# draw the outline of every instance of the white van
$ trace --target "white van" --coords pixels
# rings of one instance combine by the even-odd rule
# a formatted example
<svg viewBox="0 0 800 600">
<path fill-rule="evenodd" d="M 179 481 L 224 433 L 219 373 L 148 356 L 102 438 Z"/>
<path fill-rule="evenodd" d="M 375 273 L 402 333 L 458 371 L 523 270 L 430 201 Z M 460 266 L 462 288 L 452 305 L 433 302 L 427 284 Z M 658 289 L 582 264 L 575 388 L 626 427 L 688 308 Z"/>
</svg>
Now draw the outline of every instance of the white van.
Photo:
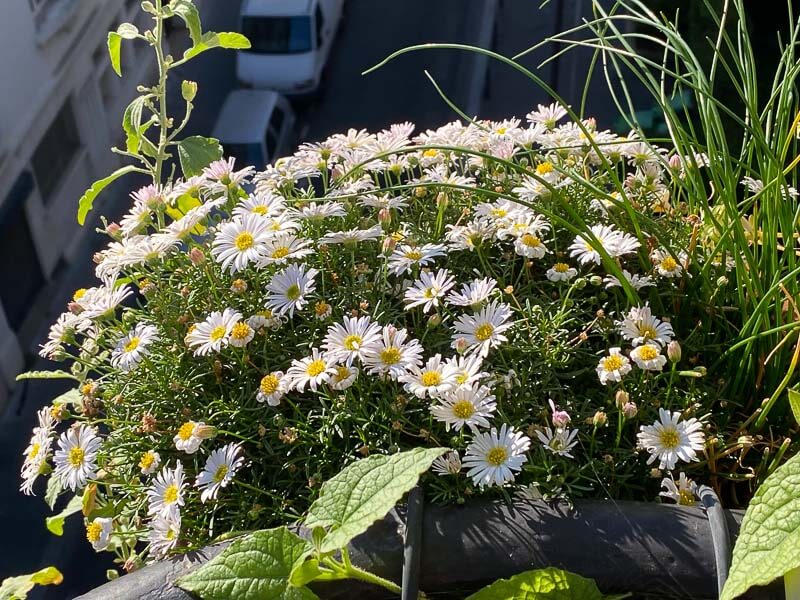
<svg viewBox="0 0 800 600">
<path fill-rule="evenodd" d="M 257 88 L 273 89 L 287 95 L 302 95 L 314 92 L 319 85 L 323 70 L 328 59 L 342 13 L 343 0 L 244 0 L 240 11 L 240 31 L 249 38 L 252 45 L 249 50 L 237 52 L 237 77 L 243 84 Z"/>
<path fill-rule="evenodd" d="M 259 169 L 292 151 L 296 139 L 295 132 L 295 116 L 288 100 L 276 92 L 267 90 L 240 89 L 230 92 L 225 101 L 213 131 L 213 136 L 222 144 L 225 156 L 232 156 L 236 158 L 237 167 L 254 166 Z"/>
</svg>

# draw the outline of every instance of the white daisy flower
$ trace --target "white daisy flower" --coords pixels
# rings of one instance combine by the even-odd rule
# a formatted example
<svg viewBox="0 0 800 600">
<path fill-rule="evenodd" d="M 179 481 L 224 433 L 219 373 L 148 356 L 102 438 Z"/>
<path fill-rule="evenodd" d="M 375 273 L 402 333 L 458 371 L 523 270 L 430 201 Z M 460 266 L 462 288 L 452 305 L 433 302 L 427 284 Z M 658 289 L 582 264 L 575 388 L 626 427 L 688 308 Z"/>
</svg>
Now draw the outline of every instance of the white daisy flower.
<svg viewBox="0 0 800 600">
<path fill-rule="evenodd" d="M 301 227 L 301 222 L 294 219 L 292 215 L 293 213 L 288 210 L 273 217 L 264 217 L 269 231 L 274 235 L 282 233 L 290 233 L 298 231 Z"/>
<path fill-rule="evenodd" d="M 213 162 L 203 169 L 202 175 L 209 180 L 217 182 L 208 188 L 215 192 L 225 192 L 230 188 L 234 188 L 240 185 L 247 183 L 249 176 L 255 171 L 254 167 L 249 166 L 239 171 L 234 171 L 235 160 L 234 156 L 227 159 L 221 159 Z"/>
<path fill-rule="evenodd" d="M 495 397 L 487 386 L 470 386 L 461 386 L 452 391 L 443 394 L 438 400 L 439 404 L 431 406 L 430 411 L 438 421 L 445 423 L 445 428 L 448 432 L 452 428 L 459 432 L 464 426 L 468 426 L 473 432 L 477 432 L 480 427 L 490 427 L 489 419 L 496 409 Z"/>
<path fill-rule="evenodd" d="M 371 347 L 379 343 L 381 335 L 381 325 L 371 322 L 368 316 L 358 318 L 354 317 L 344 317 L 344 324 L 336 323 L 329 328 L 323 343 L 323 347 L 330 358 L 337 362 L 341 362 L 350 367 L 356 358 L 362 360 Z"/>
<path fill-rule="evenodd" d="M 347 215 L 345 208 L 340 202 L 334 201 L 326 201 L 324 202 L 310 202 L 298 208 L 294 209 L 299 216 L 308 220 L 314 220 L 335 217 L 343 217 Z"/>
<path fill-rule="evenodd" d="M 331 388 L 338 391 L 342 391 L 352 386 L 359 374 L 359 369 L 342 364 L 335 367 L 335 372 L 329 382 Z"/>
<path fill-rule="evenodd" d="M 570 458 L 574 458 L 570 452 L 578 443 L 577 437 L 578 431 L 577 429 L 570 430 L 565 428 L 557 428 L 553 431 L 550 427 L 546 427 L 545 431 L 537 430 L 536 433 L 540 441 L 546 449 L 556 455 Z"/>
<path fill-rule="evenodd" d="M 326 383 L 336 374 L 335 361 L 331 359 L 325 354 L 320 353 L 319 349 L 313 347 L 311 356 L 298 360 L 293 360 L 291 365 L 285 376 L 289 379 L 288 387 L 302 393 L 307 384 L 312 391 L 316 392 L 319 385 Z"/>
<path fill-rule="evenodd" d="M 646 343 L 635 348 L 631 351 L 630 355 L 638 367 L 643 370 L 654 371 L 661 371 L 667 361 L 667 357 L 662 354 L 662 348 L 656 344 Z"/>
<path fill-rule="evenodd" d="M 214 428 L 202 422 L 188 421 L 179 428 L 177 434 L 172 438 L 177 450 L 183 451 L 189 454 L 194 454 L 199 448 L 204 439 L 208 439 L 214 436 L 216 432 Z"/>
<path fill-rule="evenodd" d="M 287 268 L 274 275 L 267 286 L 268 295 L 267 305 L 279 315 L 287 313 L 292 317 L 295 310 L 301 310 L 307 301 L 306 296 L 314 292 L 315 288 L 314 279 L 319 272 L 315 268 L 306 269 L 305 265 L 290 264 Z"/>
<path fill-rule="evenodd" d="M 420 278 L 413 283 L 411 287 L 406 290 L 404 296 L 404 300 L 406 303 L 405 309 L 409 310 L 417 306 L 423 306 L 423 312 L 427 313 L 433 308 L 439 306 L 440 300 L 444 298 L 445 294 L 454 286 L 455 280 L 446 269 L 441 269 L 435 274 L 423 271 L 420 275 Z"/>
<path fill-rule="evenodd" d="M 93 549 L 97 552 L 101 551 L 107 548 L 110 540 L 110 536 L 113 528 L 113 522 L 112 518 L 107 518 L 101 517 L 93 520 L 86 525 L 86 538 L 92 545 Z"/>
<path fill-rule="evenodd" d="M 266 310 L 259 311 L 246 320 L 247 324 L 254 330 L 259 330 L 264 328 L 268 328 L 274 331 L 280 328 L 281 325 L 287 320 L 286 317 L 276 316 L 271 309 L 264 309 Z"/>
<path fill-rule="evenodd" d="M 457 474 L 461 471 L 462 463 L 458 451 L 449 451 L 444 455 L 435 459 L 432 464 L 431 470 L 440 476 L 453 475 Z"/>
<path fill-rule="evenodd" d="M 467 470 L 467 475 L 473 479 L 474 484 L 482 487 L 495 485 L 500 486 L 514 479 L 514 472 L 518 472 L 527 460 L 526 453 L 530 445 L 530 439 L 507 424 L 503 424 L 499 432 L 495 427 L 488 432 L 476 434 L 473 440 L 468 447 L 462 463 Z"/>
<path fill-rule="evenodd" d="M 625 375 L 631 371 L 631 367 L 629 359 L 620 353 L 620 347 L 609 348 L 609 355 L 601 358 L 596 369 L 601 384 L 607 385 L 609 381 L 615 382 L 619 382 Z"/>
<path fill-rule="evenodd" d="M 481 371 L 483 359 L 477 352 L 471 354 L 451 357 L 446 360 L 447 365 L 453 368 L 456 374 L 456 384 L 459 386 L 471 386 L 477 383 L 482 379 L 488 377 L 488 373 Z"/>
<path fill-rule="evenodd" d="M 575 237 L 573 244 L 569 248 L 571 257 L 577 258 L 578 262 L 582 265 L 592 262 L 600 264 L 602 259 L 597 247 L 602 247 L 610 257 L 614 258 L 634 252 L 640 245 L 639 241 L 634 237 L 616 230 L 613 226 L 605 225 L 594 225 L 589 229 L 596 238 L 597 242 L 591 240 L 587 234 L 581 234 Z"/>
<path fill-rule="evenodd" d="M 639 307 L 633 307 L 621 322 L 617 323 L 621 335 L 635 346 L 647 343 L 654 343 L 660 346 L 664 346 L 672 340 L 674 333 L 671 324 L 664 322 L 653 316 L 649 305 Z"/>
<path fill-rule="evenodd" d="M 78 427 L 74 427 L 60 436 L 54 458 L 55 468 L 54 474 L 61 482 L 63 486 L 75 491 L 85 487 L 88 479 L 95 477 L 97 470 L 96 458 L 102 441 L 94 428 L 81 423 Z"/>
<path fill-rule="evenodd" d="M 194 356 L 200 356 L 207 355 L 213 352 L 219 352 L 228 345 L 233 327 L 242 319 L 242 315 L 231 308 L 226 308 L 223 312 L 215 311 L 209 314 L 206 319 L 192 327 L 187 335 L 185 340 L 188 346 L 194 350 Z"/>
<path fill-rule="evenodd" d="M 115 279 L 110 279 L 105 282 L 103 286 L 89 289 L 81 298 L 77 303 L 81 310 L 80 314 L 81 318 L 95 320 L 113 316 L 116 309 L 124 300 L 132 294 L 131 288 L 126 285 L 116 286 Z"/>
<path fill-rule="evenodd" d="M 651 277 L 644 275 L 632 274 L 623 268 L 622 273 L 624 277 L 633 288 L 638 291 L 646 287 L 655 285 Z M 607 289 L 614 287 L 620 287 L 621 283 L 617 277 L 612 275 L 607 275 L 603 280 Z"/>
<path fill-rule="evenodd" d="M 256 400 L 261 403 L 266 402 L 270 406 L 278 406 L 282 397 L 289 388 L 289 383 L 287 378 L 285 378 L 282 371 L 275 371 L 263 376 L 260 382 Z"/>
<path fill-rule="evenodd" d="M 495 291 L 498 283 L 492 278 L 487 277 L 482 279 L 476 279 L 471 282 L 462 285 L 460 292 L 453 291 L 447 296 L 446 300 L 448 304 L 458 306 L 468 306 L 476 310 L 480 308 L 491 296 Z"/>
<path fill-rule="evenodd" d="M 560 262 L 556 262 L 551 268 L 546 271 L 546 275 L 547 279 L 554 282 L 569 281 L 577 276 L 577 270 L 566 263 Z"/>
<path fill-rule="evenodd" d="M 683 264 L 687 261 L 687 256 L 685 252 L 681 252 L 678 256 L 677 260 L 665 250 L 661 249 L 656 249 L 651 254 L 651 258 L 659 275 L 663 277 L 672 278 L 682 277 L 683 271 Z"/>
<path fill-rule="evenodd" d="M 153 450 L 147 450 L 141 456 L 138 465 L 142 475 L 152 475 L 159 466 L 161 462 L 161 458 L 159 453 Z"/>
<path fill-rule="evenodd" d="M 262 256 L 265 244 L 272 234 L 268 228 L 266 221 L 258 215 L 249 214 L 221 224 L 214 238 L 211 251 L 215 260 L 220 263 L 223 269 L 233 273 L 243 270 L 248 264 L 258 262 Z"/>
<path fill-rule="evenodd" d="M 388 260 L 388 272 L 395 275 L 401 275 L 406 272 L 411 270 L 412 266 L 418 266 L 423 267 L 433 262 L 435 257 L 447 255 L 447 251 L 445 246 L 438 244 L 425 244 L 421 246 L 415 246 L 407 244 L 399 244 L 393 251 Z"/>
<path fill-rule="evenodd" d="M 642 425 L 637 436 L 639 446 L 647 450 L 652 455 L 648 458 L 647 465 L 659 460 L 659 469 L 673 470 L 679 460 L 686 462 L 698 461 L 697 453 L 704 450 L 705 442 L 705 437 L 702 423 L 694 417 L 681 422 L 681 412 L 669 412 L 663 408 L 659 408 L 659 419 L 652 425 Z"/>
<path fill-rule="evenodd" d="M 51 452 L 52 437 L 48 431 L 36 428 L 28 445 L 23 453 L 24 461 L 21 470 L 22 483 L 20 486 L 20 491 L 27 495 L 33 495 L 33 484 L 42 472 L 46 464 Z"/>
<path fill-rule="evenodd" d="M 201 492 L 201 502 L 205 504 L 209 499 L 215 500 L 220 489 L 227 486 L 233 479 L 234 475 L 244 465 L 244 458 L 240 456 L 241 448 L 240 444 L 231 443 L 211 452 L 202 471 L 197 477 L 195 485 Z"/>
<path fill-rule="evenodd" d="M 677 483 L 672 476 L 666 477 L 662 480 L 661 485 L 664 491 L 661 491 L 659 495 L 671 499 L 680 505 L 689 506 L 695 506 L 697 503 L 697 484 L 692 480 L 688 478 L 684 472 L 680 472 Z"/>
<path fill-rule="evenodd" d="M 401 211 L 408 206 L 409 199 L 402 196 L 392 197 L 387 194 L 378 195 L 376 194 L 368 194 L 359 198 L 358 203 L 363 206 L 367 206 L 380 209 L 393 209 Z"/>
<path fill-rule="evenodd" d="M 175 511 L 164 516 L 156 516 L 150 523 L 150 530 L 148 538 L 149 542 L 149 553 L 155 557 L 162 558 L 171 550 L 176 546 L 179 539 L 181 528 L 181 517 L 179 511 Z"/>
<path fill-rule="evenodd" d="M 329 232 L 318 240 L 318 244 L 324 244 L 355 243 L 365 241 L 374 241 L 378 239 L 383 235 L 383 231 L 381 225 L 376 225 L 366 230 L 354 229 L 345 231 Z"/>
<path fill-rule="evenodd" d="M 275 217 L 281 214 L 286 208 L 286 202 L 284 198 L 273 193 L 269 192 L 261 194 L 251 195 L 247 199 L 241 200 L 233 210 L 232 215 L 235 218 L 243 218 L 251 214 L 261 217 Z"/>
<path fill-rule="evenodd" d="M 507 341 L 507 337 L 502 334 L 514 324 L 507 322 L 512 316 L 512 311 L 509 305 L 497 301 L 493 301 L 473 315 L 461 315 L 454 324 L 454 330 L 453 339 L 465 338 L 467 342 L 469 351 L 476 351 L 481 357 L 486 357 L 490 349 L 498 346 L 502 343 Z"/>
<path fill-rule="evenodd" d="M 377 342 L 366 349 L 362 361 L 371 374 L 388 375 L 392 380 L 396 380 L 401 376 L 406 374 L 408 370 L 422 365 L 422 358 L 423 348 L 415 338 L 407 341 L 408 333 L 406 329 L 398 329 L 390 325 L 383 328 L 381 337 Z"/>
<path fill-rule="evenodd" d="M 149 504 L 148 509 L 148 515 L 156 515 L 163 518 L 173 517 L 179 515 L 180 509 L 184 504 L 184 489 L 186 485 L 182 463 L 178 462 L 174 470 L 165 466 L 155 478 L 146 492 Z"/>
<path fill-rule="evenodd" d="M 427 361 L 423 367 L 410 366 L 408 372 L 400 376 L 398 380 L 405 384 L 405 389 L 419 398 L 423 398 L 427 395 L 432 398 L 440 396 L 456 387 L 457 374 L 454 368 L 449 364 L 443 362 L 440 354 L 436 354 Z"/>
<path fill-rule="evenodd" d="M 254 338 L 255 332 L 253 328 L 244 321 L 236 322 L 231 329 L 228 341 L 231 346 L 240 348 L 246 346 Z"/>
<path fill-rule="evenodd" d="M 269 239 L 263 245 L 261 257 L 259 261 L 259 266 L 264 266 L 275 263 L 283 263 L 293 260 L 300 259 L 314 252 L 310 247 L 311 242 L 297 237 L 292 233 L 280 233 Z"/>
<path fill-rule="evenodd" d="M 111 361 L 112 366 L 117 367 L 126 372 L 131 370 L 139 364 L 144 357 L 149 353 L 148 346 L 158 339 L 158 330 L 155 326 L 143 323 L 139 323 L 125 336 L 118 341 L 115 348 L 112 352 Z"/>
<path fill-rule="evenodd" d="M 524 233 L 515 240 L 514 245 L 515 253 L 526 258 L 537 259 L 543 258 L 549 251 L 540 237 L 532 233 Z"/>
<path fill-rule="evenodd" d="M 547 106 L 539 104 L 536 110 L 531 112 L 526 115 L 526 119 L 532 124 L 539 124 L 550 130 L 555 128 L 559 120 L 566 116 L 567 112 L 566 108 L 558 104 L 554 103 Z"/>
</svg>

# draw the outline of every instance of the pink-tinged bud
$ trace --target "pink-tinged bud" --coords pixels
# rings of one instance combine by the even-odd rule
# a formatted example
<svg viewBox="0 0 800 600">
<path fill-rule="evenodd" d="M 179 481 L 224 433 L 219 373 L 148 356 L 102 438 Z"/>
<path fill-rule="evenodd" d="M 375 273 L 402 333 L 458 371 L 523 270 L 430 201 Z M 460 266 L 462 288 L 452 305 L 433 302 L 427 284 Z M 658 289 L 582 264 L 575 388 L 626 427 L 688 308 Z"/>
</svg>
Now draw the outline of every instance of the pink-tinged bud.
<svg viewBox="0 0 800 600">
<path fill-rule="evenodd" d="M 201 249 L 197 247 L 193 247 L 190 251 L 188 255 L 191 262 L 196 266 L 201 265 L 205 260 L 205 255 Z"/>
<path fill-rule="evenodd" d="M 341 165 L 337 165 L 331 169 L 331 176 L 334 181 L 340 179 L 345 173 Z"/>
<path fill-rule="evenodd" d="M 428 318 L 427 326 L 430 328 L 438 327 L 442 321 L 442 317 L 437 312 Z"/>
<path fill-rule="evenodd" d="M 460 354 L 463 354 L 468 349 L 469 345 L 468 341 L 464 337 L 460 337 L 453 341 L 452 347 Z"/>
<path fill-rule="evenodd" d="M 75 315 L 79 315 L 84 309 L 79 303 L 75 302 L 70 302 L 67 304 L 67 308 L 69 312 Z"/>
<path fill-rule="evenodd" d="M 682 168 L 682 164 L 681 157 L 677 155 L 670 156 L 668 163 L 670 170 L 678 171 Z"/>
<path fill-rule="evenodd" d="M 391 211 L 387 208 L 382 208 L 378 213 L 378 221 L 383 224 L 387 224 L 391 223 L 392 218 Z"/>
<path fill-rule="evenodd" d="M 100 264 L 102 263 L 104 259 L 104 255 L 100 252 L 96 252 L 95 254 L 94 252 L 92 259 L 95 264 Z"/>
<path fill-rule="evenodd" d="M 121 228 L 118 223 L 113 222 L 108 224 L 106 228 L 106 233 L 110 236 L 116 239 L 119 237 L 119 233 Z"/>
<path fill-rule="evenodd" d="M 388 237 L 383 240 L 382 246 L 382 251 L 385 255 L 389 255 L 393 252 L 396 247 L 397 243 L 396 239 L 392 237 Z"/>
<path fill-rule="evenodd" d="M 595 427 L 601 427 L 605 425 L 607 421 L 607 414 L 603 411 L 597 411 L 593 417 L 592 422 Z"/>
<path fill-rule="evenodd" d="M 436 204 L 437 208 L 443 208 L 447 206 L 449 202 L 447 194 L 441 191 L 436 198 Z"/>
<path fill-rule="evenodd" d="M 629 401 L 623 405 L 622 410 L 623 416 L 628 419 L 634 418 L 638 412 L 638 408 L 634 402 Z"/>
<path fill-rule="evenodd" d="M 623 390 L 618 390 L 615 396 L 615 401 L 618 408 L 622 408 L 625 404 L 629 402 L 629 397 L 628 393 Z"/>
<path fill-rule="evenodd" d="M 678 341 L 672 340 L 667 346 L 667 355 L 669 359 L 672 363 L 676 363 L 680 361 L 682 354 L 682 350 L 680 345 Z"/>
<path fill-rule="evenodd" d="M 389 340 L 394 340 L 395 335 L 396 335 L 398 330 L 397 329 L 394 325 L 390 324 L 384 327 L 384 329 Z"/>
<path fill-rule="evenodd" d="M 548 401 L 551 408 L 552 414 L 551 420 L 555 428 L 564 428 L 571 422 L 571 418 L 569 414 L 565 411 L 558 409 L 557 408 L 552 399 Z"/>
</svg>

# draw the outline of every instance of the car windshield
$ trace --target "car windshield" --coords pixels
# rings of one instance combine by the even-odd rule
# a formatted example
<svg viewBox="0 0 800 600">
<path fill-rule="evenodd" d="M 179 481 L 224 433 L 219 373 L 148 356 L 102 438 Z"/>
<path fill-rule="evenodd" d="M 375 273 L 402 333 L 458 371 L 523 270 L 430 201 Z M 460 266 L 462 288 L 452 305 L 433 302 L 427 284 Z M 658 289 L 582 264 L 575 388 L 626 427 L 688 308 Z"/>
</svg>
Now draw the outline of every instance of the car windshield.
<svg viewBox="0 0 800 600">
<path fill-rule="evenodd" d="M 236 158 L 236 165 L 253 165 L 259 168 L 265 167 L 265 158 L 263 155 L 262 150 L 259 144 L 231 144 L 223 143 L 223 150 L 225 157 L 230 156 Z"/>
<path fill-rule="evenodd" d="M 269 54 L 292 54 L 310 52 L 312 43 L 311 28 L 311 21 L 309 16 L 282 17 L 257 17 L 250 16 L 242 18 L 242 32 L 251 42 L 250 52 Z"/>
</svg>

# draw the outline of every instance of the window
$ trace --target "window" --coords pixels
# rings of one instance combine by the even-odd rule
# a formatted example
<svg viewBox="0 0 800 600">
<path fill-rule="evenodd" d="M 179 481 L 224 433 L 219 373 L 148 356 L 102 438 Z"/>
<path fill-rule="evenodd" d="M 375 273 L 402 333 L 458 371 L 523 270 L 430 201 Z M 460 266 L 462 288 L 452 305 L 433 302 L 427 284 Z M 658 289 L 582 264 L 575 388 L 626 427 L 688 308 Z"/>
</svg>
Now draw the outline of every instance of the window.
<svg viewBox="0 0 800 600">
<path fill-rule="evenodd" d="M 71 103 L 68 99 L 58 113 L 35 150 L 32 157 L 31 164 L 38 188 L 44 202 L 49 202 L 61 178 L 80 148 L 80 141 Z"/>
<path fill-rule="evenodd" d="M 317 48 L 321 48 L 323 44 L 323 34 L 324 18 L 319 3 L 316 8 L 315 14 L 316 28 Z"/>
<path fill-rule="evenodd" d="M 293 54 L 309 52 L 311 48 L 311 35 L 310 18 L 306 16 L 299 16 L 295 17 L 244 17 L 242 23 L 242 33 L 250 40 L 252 45 L 248 52 L 267 54 Z"/>
</svg>

